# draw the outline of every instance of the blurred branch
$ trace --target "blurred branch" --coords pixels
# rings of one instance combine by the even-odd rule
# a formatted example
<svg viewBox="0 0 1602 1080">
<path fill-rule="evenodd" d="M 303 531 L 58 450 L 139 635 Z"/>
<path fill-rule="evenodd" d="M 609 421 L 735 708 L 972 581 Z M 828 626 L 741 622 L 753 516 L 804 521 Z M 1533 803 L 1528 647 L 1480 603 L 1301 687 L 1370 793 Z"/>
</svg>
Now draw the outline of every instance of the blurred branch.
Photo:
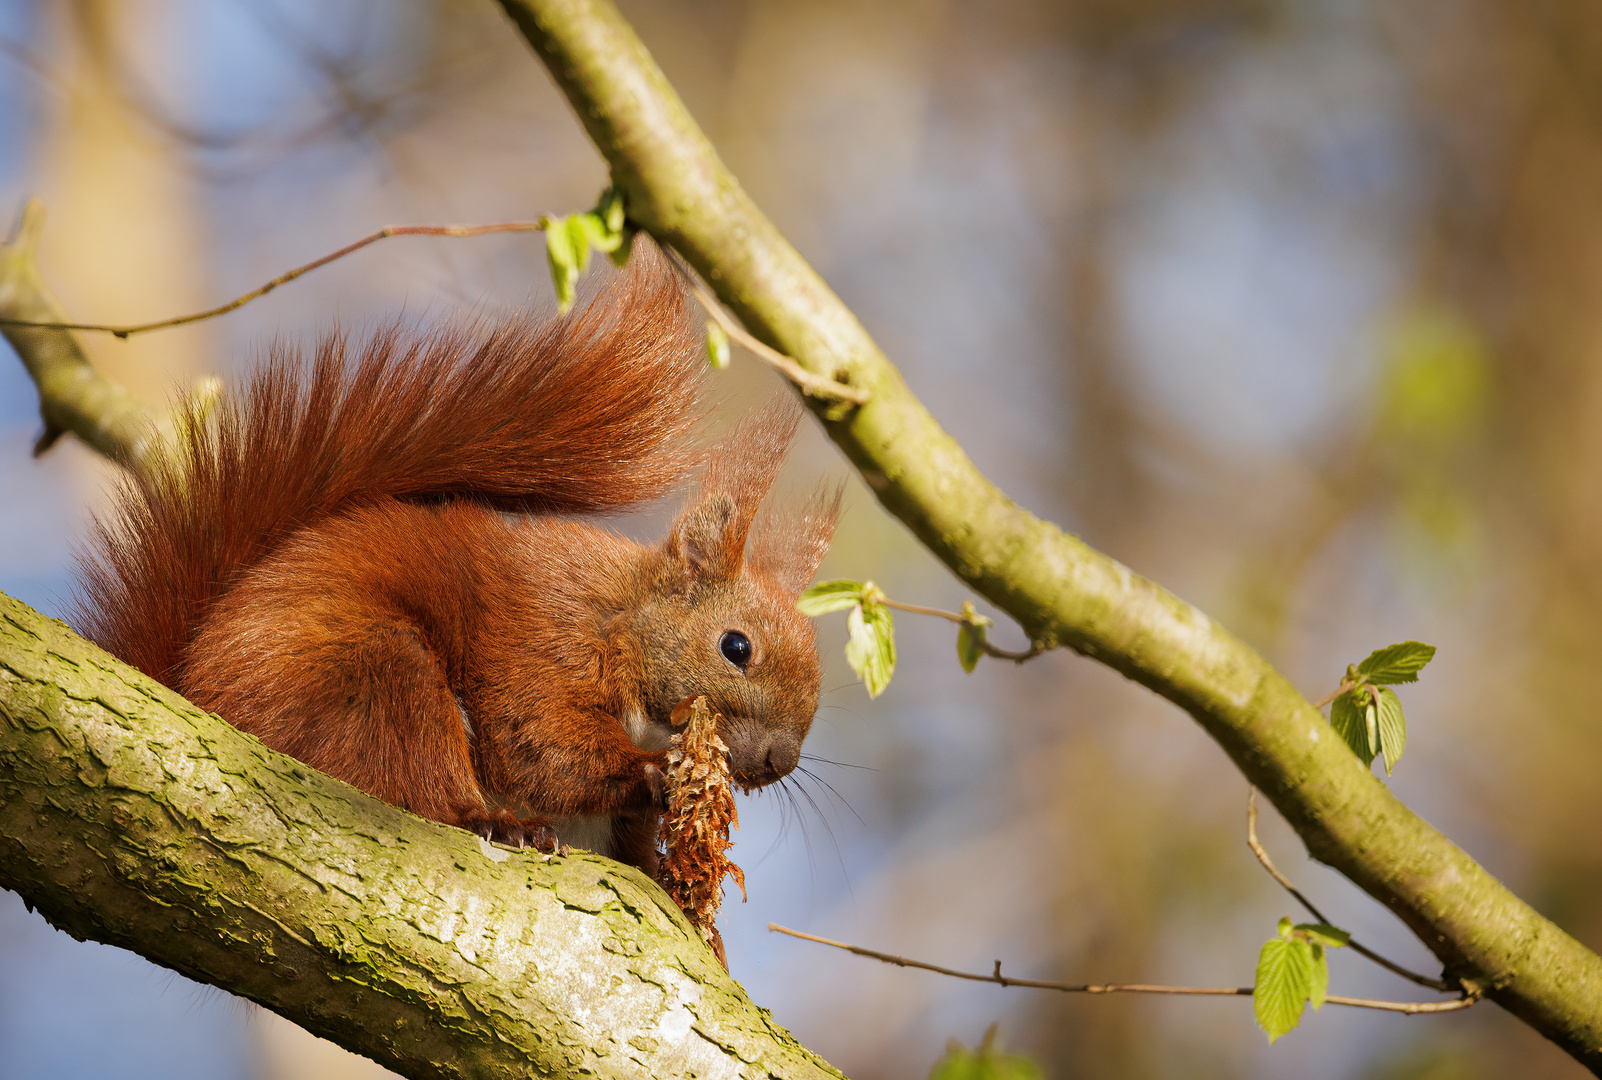
<svg viewBox="0 0 1602 1080">
<path fill-rule="evenodd" d="M 499 233 L 545 231 L 549 220 L 542 216 L 535 220 L 471 226 L 465 225 L 433 225 L 387 226 L 337 250 L 283 273 L 264 284 L 222 305 L 199 312 L 148 323 L 123 325 L 69 322 L 64 315 L 52 320 L 36 320 L 36 318 L 0 317 L 0 325 L 36 329 L 104 332 L 125 339 L 132 335 L 190 324 L 229 313 L 308 273 L 383 239 L 396 236 L 426 236 L 471 237 Z"/>
<path fill-rule="evenodd" d="M 38 389 L 44 429 L 34 449 L 35 457 L 46 451 L 66 432 L 73 433 L 98 452 L 126 466 L 141 469 L 156 447 L 166 445 L 174 433 L 172 417 L 158 417 L 128 390 L 108 380 L 95 369 L 67 328 L 73 324 L 38 270 L 35 255 L 45 216 L 43 204 L 32 198 L 24 205 L 17 228 L 10 240 L 0 246 L 0 331 L 11 344 Z"/>
<path fill-rule="evenodd" d="M 924 970 L 965 980 L 1070 993 L 1106 994 L 1119 993 L 1138 993 L 1168 995 L 1231 996 L 1252 997 L 1253 987 L 1187 987 L 1146 984 L 1076 984 L 1005 977 L 1001 972 L 1001 962 L 996 960 L 992 975 L 965 972 L 812 935 L 769 922 L 768 930 L 837 948 L 893 965 Z M 1457 1011 L 1472 1006 L 1479 998 L 1470 995 L 1446 1002 L 1400 1002 L 1326 994 L 1327 1003 L 1414 1015 Z"/>
<path fill-rule="evenodd" d="M 1258 838 L 1256 829 L 1258 813 L 1256 802 L 1257 789 L 1253 786 L 1249 791 L 1247 811 L 1247 844 L 1264 869 L 1318 921 L 1331 926 L 1336 925 L 1326 916 L 1278 870 Z M 1464 987 L 1451 985 L 1444 981 L 1413 972 L 1372 951 L 1349 937 L 1345 944 L 1356 953 L 1399 976 L 1421 986 L 1443 992 L 1462 991 Z"/>
<path fill-rule="evenodd" d="M 557 857 L 511 851 L 383 803 L 266 747 L 24 605 L 0 593 L 0 881 L 66 933 L 131 949 L 182 974 L 237 993 L 409 1077 L 541 1076 L 609 1080 L 664 1078 L 826 1080 L 840 1076 L 754 1005 L 659 888 L 638 870 L 592 855 Z"/>
<path fill-rule="evenodd" d="M 1469 991 L 1492 997 L 1595 1071 L 1602 1072 L 1602 959 L 1522 901 L 1458 847 L 1399 801 L 1329 730 L 1321 714 L 1263 657 L 1190 604 L 1020 507 L 979 472 L 958 443 L 941 429 L 854 316 L 741 189 L 623 16 L 609 0 L 499 0 L 568 98 L 626 195 L 630 218 L 679 251 L 754 336 L 816 375 L 868 390 L 868 402 L 840 416 L 814 403 L 826 430 L 857 467 L 878 499 L 970 586 L 1018 620 L 1033 641 L 1068 645 L 1150 688 L 1190 713 L 1292 825 L 1313 856 L 1337 869 L 1398 915 Z"/>
</svg>

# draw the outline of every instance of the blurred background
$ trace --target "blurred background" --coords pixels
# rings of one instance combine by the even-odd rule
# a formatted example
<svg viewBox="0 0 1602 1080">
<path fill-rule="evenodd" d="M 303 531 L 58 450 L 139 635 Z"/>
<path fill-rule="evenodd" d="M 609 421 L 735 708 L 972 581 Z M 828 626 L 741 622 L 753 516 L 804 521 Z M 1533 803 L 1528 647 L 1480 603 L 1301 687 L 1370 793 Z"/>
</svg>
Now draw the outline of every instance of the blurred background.
<svg viewBox="0 0 1602 1080">
<path fill-rule="evenodd" d="M 623 8 L 748 190 L 855 310 L 939 419 L 1016 499 L 1206 609 L 1266 653 L 1315 700 L 1371 648 L 1413 637 L 1441 648 L 1419 686 L 1402 688 L 1412 734 L 1393 789 L 1571 934 L 1602 949 L 1602 347 L 1602 7 L 1586 0 L 1090 0 L 961 4 L 932 0 L 629 0 Z M 842 661 L 843 616 L 823 620 L 828 670 L 806 778 L 743 803 L 738 847 L 751 897 L 724 910 L 732 970 L 759 1003 L 855 1080 L 923 1077 L 951 1037 L 974 1045 L 988 1026 L 1055 1077 L 1573 1077 L 1581 1069 L 1495 1007 L 1416 1018 L 1329 1007 L 1270 1048 L 1242 999 L 1085 998 L 964 984 L 767 934 L 768 921 L 950 966 L 1046 979 L 1244 985 L 1279 916 L 1300 914 L 1244 847 L 1245 782 L 1185 714 L 1091 662 L 1066 653 L 961 673 L 948 624 L 901 615 L 897 679 L 871 703 Z M 0 215 L 38 194 L 49 208 L 41 265 L 70 312 L 80 319 L 131 323 L 215 304 L 386 224 L 494 221 L 588 208 L 607 180 L 604 166 L 537 62 L 489 0 L 10 0 L 0 6 Z M 380 1072 L 254 1007 L 114 949 L 72 941 L 0 893 L 0 1080 L 89 1076 L 199 1078 L 361 1077 Z M 539 236 L 388 240 L 223 319 L 134 339 L 84 338 L 98 364 L 156 404 L 203 373 L 236 371 L 272 339 L 307 340 L 333 324 L 553 303 Z M 53 615 L 71 598 L 70 548 L 104 500 L 115 471 L 70 439 L 35 462 L 36 394 L 17 363 L 0 360 L 0 588 Z M 956 609 L 966 591 L 854 482 L 826 575 L 875 579 L 896 599 Z M 1437 970 L 1400 923 L 1306 854 L 1270 809 L 1262 835 L 1283 869 L 1359 939 L 1420 970 Z M 1416 1000 L 1430 996 L 1351 955 L 1332 955 L 1334 992 Z M 773 391 L 777 380 L 741 353 L 714 385 L 725 416 Z M 848 467 L 814 430 L 791 463 L 797 485 Z M 1003 619 L 994 640 L 1022 642 Z"/>
</svg>

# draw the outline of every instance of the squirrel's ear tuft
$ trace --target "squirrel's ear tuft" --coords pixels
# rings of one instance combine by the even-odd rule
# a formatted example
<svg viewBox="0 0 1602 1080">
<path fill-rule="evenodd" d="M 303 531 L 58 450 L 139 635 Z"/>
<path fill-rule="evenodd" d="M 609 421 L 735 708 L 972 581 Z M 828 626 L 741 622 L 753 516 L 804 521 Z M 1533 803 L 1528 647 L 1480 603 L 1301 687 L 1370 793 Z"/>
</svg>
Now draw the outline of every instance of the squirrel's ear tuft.
<svg viewBox="0 0 1602 1080">
<path fill-rule="evenodd" d="M 844 482 L 822 484 L 798 510 L 765 511 L 757 521 L 750 540 L 750 563 L 753 570 L 765 576 L 788 591 L 798 595 L 811 582 L 829 547 L 840 511 Z"/>
<path fill-rule="evenodd" d="M 789 395 L 780 394 L 744 419 L 730 435 L 709 451 L 698 494 L 673 527 L 668 543 L 670 553 L 682 561 L 693 578 L 706 581 L 725 580 L 738 574 L 742 568 L 747 538 L 757 511 L 778 472 L 798 424 L 802 409 Z"/>
</svg>

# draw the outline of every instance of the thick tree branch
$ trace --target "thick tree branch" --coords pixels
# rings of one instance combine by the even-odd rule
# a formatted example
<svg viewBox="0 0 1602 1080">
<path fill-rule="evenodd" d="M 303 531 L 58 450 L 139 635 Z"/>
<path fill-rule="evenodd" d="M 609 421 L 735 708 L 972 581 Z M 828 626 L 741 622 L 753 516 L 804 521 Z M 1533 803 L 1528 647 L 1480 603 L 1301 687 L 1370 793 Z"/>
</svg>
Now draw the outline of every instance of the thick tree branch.
<svg viewBox="0 0 1602 1080">
<path fill-rule="evenodd" d="M 586 853 L 559 859 L 494 847 L 463 831 L 418 819 L 276 753 L 17 602 L 0 594 L 0 886 L 16 890 L 55 925 L 73 935 L 127 947 L 183 974 L 251 998 L 310 1030 L 412 1077 L 775 1077 L 816 1080 L 839 1076 L 752 1004 L 657 886 L 633 869 Z"/>
<path fill-rule="evenodd" d="M 63 433 L 72 432 L 98 452 L 127 466 L 138 468 L 148 455 L 172 437 L 171 418 L 157 418 L 129 391 L 99 375 L 68 330 L 0 323 L 0 332 L 12 344 L 39 391 L 44 430 L 35 449 L 36 455 L 49 448 Z M 25 205 L 15 233 L 8 243 L 0 244 L 0 318 L 62 324 L 70 320 L 42 277 L 34 260 L 45 208 L 32 198 Z"/>
<path fill-rule="evenodd" d="M 867 403 L 836 418 L 813 402 L 831 436 L 857 466 L 880 500 L 970 586 L 1016 618 L 1034 641 L 1065 644 L 1114 668 L 1187 710 L 1296 829 L 1313 856 L 1341 871 L 1396 913 L 1471 991 L 1482 990 L 1591 1068 L 1602 1073 L 1602 959 L 1523 903 L 1470 857 L 1407 808 L 1352 755 L 1310 703 L 1260 656 L 1200 611 L 1017 505 L 979 473 L 954 439 L 941 430 L 851 313 L 741 190 L 632 30 L 609 0 L 499 0 L 553 75 L 626 192 L 629 216 L 680 252 L 754 335 L 817 374 L 867 390 Z"/>
</svg>

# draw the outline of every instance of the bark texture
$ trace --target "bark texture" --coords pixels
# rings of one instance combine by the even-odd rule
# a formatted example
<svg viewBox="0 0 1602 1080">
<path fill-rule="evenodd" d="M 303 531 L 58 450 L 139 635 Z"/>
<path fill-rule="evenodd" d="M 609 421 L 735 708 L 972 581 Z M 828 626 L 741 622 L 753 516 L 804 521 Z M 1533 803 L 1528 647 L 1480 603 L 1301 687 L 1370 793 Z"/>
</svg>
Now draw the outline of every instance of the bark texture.
<svg viewBox="0 0 1602 1080">
<path fill-rule="evenodd" d="M 1071 647 L 1118 670 L 1188 711 L 1295 828 L 1314 857 L 1335 867 L 1396 913 L 1442 961 L 1449 975 L 1500 1003 L 1602 1075 L 1602 959 L 1523 902 L 1452 842 L 1402 804 L 1339 740 L 1319 712 L 1258 654 L 1194 607 L 1020 507 L 982 475 L 915 397 L 857 320 L 741 189 L 611 0 L 500 0 L 546 65 L 625 190 L 629 216 L 683 254 L 755 335 L 813 372 L 869 391 L 869 403 L 853 410 L 809 402 L 883 504 L 969 585 L 1017 619 L 1034 641 Z"/>
<path fill-rule="evenodd" d="M 75 936 L 126 947 L 192 978 L 242 994 L 316 1033 L 411 1077 L 675 1077 L 819 1080 L 840 1076 L 751 1003 L 659 888 L 632 868 L 580 852 L 564 858 L 508 850 L 389 806 L 263 746 L 24 605 L 0 593 L 0 885 L 18 892 L 56 926 Z"/>
</svg>

